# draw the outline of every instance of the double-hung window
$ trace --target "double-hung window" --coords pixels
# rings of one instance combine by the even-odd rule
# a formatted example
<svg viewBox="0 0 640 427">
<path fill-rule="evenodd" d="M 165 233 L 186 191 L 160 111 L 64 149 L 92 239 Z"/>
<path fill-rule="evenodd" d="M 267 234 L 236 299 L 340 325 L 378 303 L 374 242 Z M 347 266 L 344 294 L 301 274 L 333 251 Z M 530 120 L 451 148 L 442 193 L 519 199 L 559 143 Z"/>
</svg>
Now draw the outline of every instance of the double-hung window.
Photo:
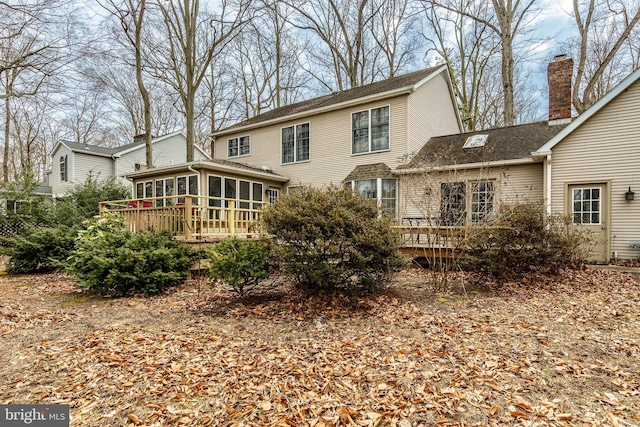
<svg viewBox="0 0 640 427">
<path fill-rule="evenodd" d="M 389 107 L 386 106 L 358 112 L 352 114 L 352 154 L 357 154 L 388 150 L 389 148 Z"/>
<path fill-rule="evenodd" d="M 310 138 L 309 123 L 305 123 L 298 125 L 282 128 L 281 140 L 282 148 L 282 164 L 298 162 L 308 161 L 310 157 Z"/>
<path fill-rule="evenodd" d="M 228 158 L 243 156 L 250 154 L 250 136 L 242 136 L 244 137 L 233 138 L 228 140 Z"/>
</svg>

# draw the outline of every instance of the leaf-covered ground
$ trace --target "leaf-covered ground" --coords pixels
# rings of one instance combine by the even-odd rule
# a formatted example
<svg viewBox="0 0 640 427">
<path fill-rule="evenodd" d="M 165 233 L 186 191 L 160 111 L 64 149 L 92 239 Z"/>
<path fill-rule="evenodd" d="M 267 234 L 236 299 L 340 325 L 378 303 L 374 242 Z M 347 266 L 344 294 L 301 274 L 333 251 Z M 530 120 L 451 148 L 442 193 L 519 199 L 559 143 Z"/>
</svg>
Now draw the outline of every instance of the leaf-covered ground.
<svg viewBox="0 0 640 427">
<path fill-rule="evenodd" d="M 73 426 L 175 425 L 248 426 L 354 426 L 511 425 L 585 425 L 640 426 L 640 285 L 628 274 L 586 269 L 543 283 L 512 284 L 496 292 L 470 285 L 436 293 L 427 274 L 416 270 L 403 271 L 386 295 L 367 299 L 350 306 L 336 300 L 306 299 L 274 293 L 243 304 L 224 291 L 205 286 L 187 285 L 155 298 L 104 299 L 77 292 L 68 276 L 50 275 L 0 276 L 0 367 L 0 403 L 70 403 Z"/>
</svg>

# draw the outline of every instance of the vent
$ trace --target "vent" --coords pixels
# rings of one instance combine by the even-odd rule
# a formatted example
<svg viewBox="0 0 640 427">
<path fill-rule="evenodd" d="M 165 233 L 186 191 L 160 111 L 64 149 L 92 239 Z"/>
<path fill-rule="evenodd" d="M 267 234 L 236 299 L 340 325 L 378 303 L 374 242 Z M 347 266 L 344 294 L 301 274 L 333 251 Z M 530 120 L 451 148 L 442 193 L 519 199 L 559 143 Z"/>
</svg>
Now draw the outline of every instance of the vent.
<svg viewBox="0 0 640 427">
<path fill-rule="evenodd" d="M 488 136 L 488 134 L 479 134 L 477 135 L 473 135 L 467 138 L 467 139 L 463 147 L 465 149 L 472 148 L 476 148 L 485 146 Z"/>
</svg>

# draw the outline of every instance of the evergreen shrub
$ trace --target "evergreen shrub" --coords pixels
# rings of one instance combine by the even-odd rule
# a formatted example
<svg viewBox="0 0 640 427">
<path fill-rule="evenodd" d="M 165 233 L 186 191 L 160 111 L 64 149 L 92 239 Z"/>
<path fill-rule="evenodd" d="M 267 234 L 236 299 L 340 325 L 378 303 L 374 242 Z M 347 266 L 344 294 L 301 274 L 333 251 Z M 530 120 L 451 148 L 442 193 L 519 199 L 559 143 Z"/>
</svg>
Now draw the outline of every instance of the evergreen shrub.
<svg viewBox="0 0 640 427">
<path fill-rule="evenodd" d="M 217 243 L 205 250 L 210 264 L 209 271 L 213 277 L 224 281 L 235 292 L 243 297 L 258 287 L 270 275 L 269 254 L 269 248 L 265 242 L 252 240 L 241 240 L 235 236 Z"/>
<path fill-rule="evenodd" d="M 20 234 L 7 239 L 8 246 L 2 249 L 3 254 L 9 255 L 7 266 L 7 273 L 27 273 L 57 268 L 60 263 L 64 262 L 75 245 L 76 229 L 66 227 L 50 228 L 38 228 L 30 227 Z"/>
<path fill-rule="evenodd" d="M 542 203 L 521 203 L 502 206 L 496 218 L 488 224 L 471 228 L 470 237 L 466 242 L 466 259 L 463 265 L 469 269 L 488 273 L 497 278 L 517 278 L 532 273 L 541 273 L 556 274 L 561 268 L 579 266 L 584 260 L 590 236 L 584 231 L 572 225 L 570 217 L 558 215 L 547 216 Z"/>
<path fill-rule="evenodd" d="M 72 251 L 64 270 L 77 277 L 78 285 L 106 296 L 117 297 L 133 294 L 142 294 L 146 296 L 157 294 L 167 287 L 185 279 L 189 269 L 195 260 L 194 253 L 184 245 L 173 240 L 167 232 L 148 232 L 132 233 L 125 228 L 122 218 L 114 213 L 104 212 L 102 218 L 95 218 L 86 222 L 86 229 L 81 230 L 76 241 L 76 248 Z"/>
<path fill-rule="evenodd" d="M 374 200 L 365 198 L 344 187 L 331 186 L 325 189 L 302 187 L 292 194 L 284 196 L 276 203 L 266 208 L 261 215 L 261 225 L 265 232 L 272 237 L 274 258 L 280 262 L 282 271 L 287 274 L 295 285 L 307 291 L 324 290 L 339 290 L 354 296 L 380 288 L 404 262 L 404 258 L 400 253 L 400 235 L 391 228 L 391 219 L 381 214 Z"/>
</svg>

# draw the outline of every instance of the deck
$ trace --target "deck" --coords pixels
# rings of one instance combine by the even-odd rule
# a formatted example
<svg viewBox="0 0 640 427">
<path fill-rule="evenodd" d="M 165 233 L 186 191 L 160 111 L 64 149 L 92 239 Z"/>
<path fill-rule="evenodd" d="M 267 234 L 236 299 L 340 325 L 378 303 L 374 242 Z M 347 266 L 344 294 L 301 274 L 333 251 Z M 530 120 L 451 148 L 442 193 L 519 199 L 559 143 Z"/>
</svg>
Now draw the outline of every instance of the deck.
<svg viewBox="0 0 640 427">
<path fill-rule="evenodd" d="M 132 199 L 104 202 L 100 204 L 101 211 L 105 209 L 116 212 L 122 216 L 128 229 L 133 232 L 152 230 L 156 231 L 167 230 L 177 239 L 190 243 L 215 241 L 232 236 L 250 238 L 258 236 L 255 224 L 260 217 L 263 202 L 243 201 L 222 198 L 191 195 L 174 196 L 139 199 Z M 417 258 L 437 259 L 455 257 L 461 254 L 461 244 L 469 235 L 471 228 L 458 226 L 413 225 L 416 221 L 403 220 L 406 225 L 396 225 L 392 227 L 402 236 L 402 252 Z"/>
<path fill-rule="evenodd" d="M 189 242 L 213 240 L 217 240 L 235 235 L 244 238 L 254 237 L 256 233 L 255 223 L 259 216 L 263 202 L 243 201 L 232 199 L 187 195 L 176 196 L 120 200 L 100 203 L 100 211 L 107 209 L 122 216 L 128 229 L 133 232 L 151 230 L 156 231 L 167 230 L 177 239 Z"/>
</svg>

